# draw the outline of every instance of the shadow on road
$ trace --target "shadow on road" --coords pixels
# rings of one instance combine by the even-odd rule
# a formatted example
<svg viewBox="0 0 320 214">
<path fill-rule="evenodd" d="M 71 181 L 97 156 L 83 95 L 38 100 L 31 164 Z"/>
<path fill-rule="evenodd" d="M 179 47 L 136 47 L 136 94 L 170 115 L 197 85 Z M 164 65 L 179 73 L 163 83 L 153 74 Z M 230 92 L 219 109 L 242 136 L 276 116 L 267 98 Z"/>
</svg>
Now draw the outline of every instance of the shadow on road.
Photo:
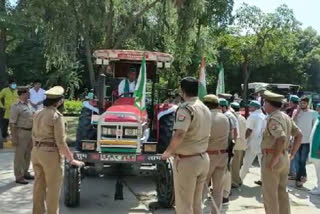
<svg viewBox="0 0 320 214">
<path fill-rule="evenodd" d="M 14 182 L 10 182 L 12 183 L 9 183 L 5 185 L 0 187 L 0 194 L 1 194 L 17 186 L 18 185 Z"/>
</svg>

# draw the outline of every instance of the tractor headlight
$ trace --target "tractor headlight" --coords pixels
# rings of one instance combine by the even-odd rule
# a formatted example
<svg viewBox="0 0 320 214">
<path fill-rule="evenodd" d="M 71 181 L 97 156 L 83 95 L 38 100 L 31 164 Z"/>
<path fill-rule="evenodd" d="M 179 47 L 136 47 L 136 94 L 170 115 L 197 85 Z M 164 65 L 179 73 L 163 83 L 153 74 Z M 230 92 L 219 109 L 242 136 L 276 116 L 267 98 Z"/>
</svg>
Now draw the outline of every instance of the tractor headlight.
<svg viewBox="0 0 320 214">
<path fill-rule="evenodd" d="M 138 130 L 137 128 L 125 127 L 124 130 L 124 135 L 123 137 L 133 138 L 137 138 L 138 136 Z"/>
<path fill-rule="evenodd" d="M 117 131 L 116 127 L 102 127 L 102 135 L 106 137 L 116 137 L 116 129 Z"/>
</svg>

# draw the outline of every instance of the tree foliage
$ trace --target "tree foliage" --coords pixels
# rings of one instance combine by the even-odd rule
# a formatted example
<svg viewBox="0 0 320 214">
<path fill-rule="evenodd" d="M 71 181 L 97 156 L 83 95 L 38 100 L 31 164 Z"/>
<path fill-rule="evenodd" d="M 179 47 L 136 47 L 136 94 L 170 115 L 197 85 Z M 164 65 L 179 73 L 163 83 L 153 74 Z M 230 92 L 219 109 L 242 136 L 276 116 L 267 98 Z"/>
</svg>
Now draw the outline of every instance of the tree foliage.
<svg viewBox="0 0 320 214">
<path fill-rule="evenodd" d="M 116 49 L 137 49 L 168 52 L 174 55 L 175 60 L 172 67 L 162 74 L 160 83 L 162 88 L 174 88 L 178 86 L 179 79 L 187 75 L 198 76 L 201 55 L 205 54 L 208 86 L 209 93 L 215 91 L 217 77 L 216 68 L 219 63 L 223 63 L 225 68 L 226 88 L 229 92 L 239 91 L 241 83 L 251 81 L 294 83 L 300 84 L 309 90 L 320 90 L 319 82 L 320 78 L 319 70 L 320 64 L 320 38 L 316 31 L 311 28 L 302 29 L 291 10 L 283 4 L 272 13 L 265 13 L 259 8 L 245 4 L 232 14 L 233 8 L 233 0 L 139 0 L 132 1 L 124 0 L 54 0 L 19 0 L 15 6 L 10 5 L 8 0 L 0 0 L 0 81 L 2 85 L 6 75 L 11 75 L 17 79 L 19 84 L 26 84 L 35 79 L 40 79 L 48 86 L 59 84 L 67 88 L 70 96 L 74 96 L 84 87 L 93 87 L 95 81 L 96 69 L 93 65 L 92 52 L 97 48 Z"/>
</svg>

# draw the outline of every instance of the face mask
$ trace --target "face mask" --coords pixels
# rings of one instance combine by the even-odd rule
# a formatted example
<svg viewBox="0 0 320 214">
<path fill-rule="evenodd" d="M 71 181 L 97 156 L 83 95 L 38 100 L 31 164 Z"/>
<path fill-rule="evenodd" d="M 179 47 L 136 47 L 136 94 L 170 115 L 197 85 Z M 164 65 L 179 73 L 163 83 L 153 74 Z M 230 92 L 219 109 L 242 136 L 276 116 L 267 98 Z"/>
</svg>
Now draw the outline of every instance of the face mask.
<svg viewBox="0 0 320 214">
<path fill-rule="evenodd" d="M 13 89 L 16 89 L 17 85 L 16 84 L 12 84 L 9 86 Z"/>
</svg>

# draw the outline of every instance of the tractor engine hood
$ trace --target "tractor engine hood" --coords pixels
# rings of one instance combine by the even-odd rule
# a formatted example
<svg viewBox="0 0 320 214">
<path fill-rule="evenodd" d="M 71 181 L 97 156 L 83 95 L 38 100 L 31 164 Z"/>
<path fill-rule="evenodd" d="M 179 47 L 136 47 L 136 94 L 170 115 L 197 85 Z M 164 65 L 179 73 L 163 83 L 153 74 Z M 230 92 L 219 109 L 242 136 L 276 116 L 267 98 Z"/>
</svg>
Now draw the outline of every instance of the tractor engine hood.
<svg viewBox="0 0 320 214">
<path fill-rule="evenodd" d="M 119 98 L 119 99 L 115 101 L 114 105 L 108 108 L 107 110 L 107 114 L 104 119 L 105 122 L 131 122 L 135 123 L 142 122 L 147 122 L 148 118 L 148 116 L 146 110 L 140 111 L 134 104 L 135 99 L 133 98 Z"/>
</svg>

